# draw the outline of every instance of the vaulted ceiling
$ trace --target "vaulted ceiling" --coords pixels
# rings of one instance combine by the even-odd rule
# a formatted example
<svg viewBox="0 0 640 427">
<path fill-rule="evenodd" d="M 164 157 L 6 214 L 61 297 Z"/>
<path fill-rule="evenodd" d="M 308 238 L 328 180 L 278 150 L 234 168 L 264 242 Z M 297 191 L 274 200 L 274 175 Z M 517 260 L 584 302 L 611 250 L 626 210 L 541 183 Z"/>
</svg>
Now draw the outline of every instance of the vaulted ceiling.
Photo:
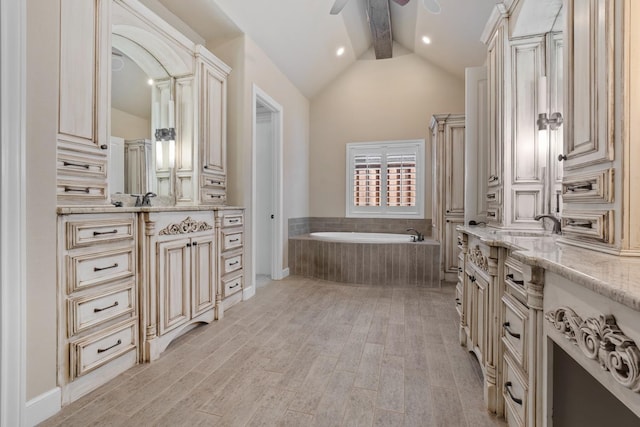
<svg viewBox="0 0 640 427">
<path fill-rule="evenodd" d="M 244 33 L 251 37 L 303 94 L 311 98 L 356 60 L 374 60 L 369 51 L 372 45 L 372 38 L 366 14 L 367 0 L 349 0 L 343 10 L 337 15 L 328 14 L 335 0 L 141 0 L 152 9 L 166 8 L 207 41 L 209 48 Z M 483 65 L 487 49 L 478 39 L 497 0 L 439 0 L 441 10 L 439 14 L 431 14 L 423 5 L 423 0 L 410 0 L 404 7 L 390 1 L 392 35 L 396 54 L 412 52 L 437 65 L 462 79 L 465 67 Z M 338 58 L 335 51 L 342 46 L 346 52 Z M 431 38 L 431 44 L 422 43 L 423 35 Z"/>
</svg>

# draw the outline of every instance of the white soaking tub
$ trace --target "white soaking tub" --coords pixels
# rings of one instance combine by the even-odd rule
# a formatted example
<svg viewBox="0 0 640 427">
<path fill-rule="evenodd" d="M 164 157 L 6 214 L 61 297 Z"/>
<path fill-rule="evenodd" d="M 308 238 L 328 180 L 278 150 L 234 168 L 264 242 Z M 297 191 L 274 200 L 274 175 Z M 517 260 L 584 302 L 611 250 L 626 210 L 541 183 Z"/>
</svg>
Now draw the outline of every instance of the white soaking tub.
<svg viewBox="0 0 640 427">
<path fill-rule="evenodd" d="M 361 232 L 310 232 L 310 237 L 328 241 L 362 243 L 405 243 L 412 242 L 412 237 L 408 234 L 376 233 Z"/>
</svg>

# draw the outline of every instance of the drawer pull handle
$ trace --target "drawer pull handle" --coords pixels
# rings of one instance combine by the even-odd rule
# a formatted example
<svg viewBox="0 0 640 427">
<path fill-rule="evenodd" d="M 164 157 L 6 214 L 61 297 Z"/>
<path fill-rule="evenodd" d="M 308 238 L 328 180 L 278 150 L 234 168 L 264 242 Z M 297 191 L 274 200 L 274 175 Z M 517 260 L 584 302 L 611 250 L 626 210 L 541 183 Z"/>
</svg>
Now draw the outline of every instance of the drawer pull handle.
<svg viewBox="0 0 640 427">
<path fill-rule="evenodd" d="M 83 164 L 66 161 L 63 161 L 63 166 L 68 166 L 82 168 L 89 170 L 90 166 L 89 164 Z"/>
<path fill-rule="evenodd" d="M 517 339 L 519 339 L 521 338 L 521 334 L 517 333 L 514 333 L 510 328 L 510 324 L 509 322 L 505 322 L 504 324 L 503 322 L 503 328 L 508 334 Z"/>
<path fill-rule="evenodd" d="M 506 382 L 504 386 L 505 388 L 505 390 L 511 399 L 512 400 L 517 404 L 520 405 L 522 405 L 522 399 L 521 399 L 514 397 L 511 391 L 512 383 L 510 382 Z"/>
<path fill-rule="evenodd" d="M 107 351 L 123 343 L 121 339 L 117 339 L 119 340 L 114 344 L 113 345 L 103 349 L 97 349 L 97 353 L 102 353 Z"/>
<path fill-rule="evenodd" d="M 492 175 L 488 178 L 489 182 L 494 182 L 498 180 L 498 176 L 494 175 Z"/>
<path fill-rule="evenodd" d="M 224 196 L 220 195 L 209 195 L 210 198 L 216 198 L 220 199 Z"/>
<path fill-rule="evenodd" d="M 235 223 L 239 222 L 239 219 L 235 218 L 237 219 L 231 219 L 227 222 L 231 223 Z"/>
<path fill-rule="evenodd" d="M 490 193 L 488 194 L 487 195 L 487 199 L 494 200 L 496 199 L 496 194 L 494 193 Z"/>
<path fill-rule="evenodd" d="M 229 263 L 229 266 L 237 265 L 239 262 L 240 261 L 235 261 L 231 263 Z"/>
<path fill-rule="evenodd" d="M 487 215 L 489 217 L 496 218 L 496 212 L 488 212 Z"/>
<path fill-rule="evenodd" d="M 588 222 L 572 221 L 568 221 L 567 224 L 567 226 L 581 227 L 586 228 L 593 228 L 593 226 L 592 222 Z"/>
<path fill-rule="evenodd" d="M 229 289 L 233 289 L 239 286 L 241 284 L 239 283 L 235 283 L 234 285 L 229 287 Z"/>
<path fill-rule="evenodd" d="M 222 181 L 208 180 L 209 184 L 212 185 L 222 185 L 223 183 Z"/>
<path fill-rule="evenodd" d="M 118 267 L 118 263 L 114 263 L 113 265 L 105 267 L 94 267 L 94 272 L 96 272 L 100 271 L 114 268 Z"/>
<path fill-rule="evenodd" d="M 96 313 L 110 309 L 115 307 L 119 305 L 118 301 L 116 301 L 111 305 L 106 307 L 100 308 L 94 308 L 94 313 Z"/>
<path fill-rule="evenodd" d="M 93 232 L 93 236 L 103 235 L 110 234 L 117 234 L 117 229 L 113 229 L 115 230 L 105 232 L 101 232 L 95 231 Z"/>
<path fill-rule="evenodd" d="M 567 186 L 567 191 L 575 192 L 578 191 L 588 191 L 593 190 L 593 185 L 592 183 L 588 183 L 586 184 L 571 186 Z"/>
<path fill-rule="evenodd" d="M 236 239 L 230 239 L 230 241 L 231 243 L 236 242 L 237 242 L 241 239 L 238 238 L 234 238 Z"/>
<path fill-rule="evenodd" d="M 74 188 L 66 186 L 64 188 L 64 192 L 68 193 L 73 192 L 84 193 L 88 194 L 90 193 L 90 189 L 89 187 L 81 188 Z"/>
<path fill-rule="evenodd" d="M 524 280 L 515 280 L 513 274 L 507 274 L 506 277 L 507 279 L 516 284 L 522 286 L 524 285 Z"/>
</svg>

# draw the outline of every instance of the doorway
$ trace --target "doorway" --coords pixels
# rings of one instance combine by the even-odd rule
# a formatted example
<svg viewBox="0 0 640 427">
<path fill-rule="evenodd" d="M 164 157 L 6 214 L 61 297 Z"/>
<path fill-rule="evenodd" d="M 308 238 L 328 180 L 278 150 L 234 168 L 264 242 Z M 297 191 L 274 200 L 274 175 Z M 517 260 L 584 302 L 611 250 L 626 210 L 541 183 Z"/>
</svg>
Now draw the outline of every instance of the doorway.
<svg viewBox="0 0 640 427">
<path fill-rule="evenodd" d="M 280 280 L 283 276 L 282 270 L 283 258 L 282 178 L 282 119 L 283 111 L 281 106 L 261 89 L 254 85 L 253 98 L 253 198 L 252 232 L 253 242 L 252 249 L 253 281 L 256 287 L 260 287 L 273 280 Z"/>
</svg>

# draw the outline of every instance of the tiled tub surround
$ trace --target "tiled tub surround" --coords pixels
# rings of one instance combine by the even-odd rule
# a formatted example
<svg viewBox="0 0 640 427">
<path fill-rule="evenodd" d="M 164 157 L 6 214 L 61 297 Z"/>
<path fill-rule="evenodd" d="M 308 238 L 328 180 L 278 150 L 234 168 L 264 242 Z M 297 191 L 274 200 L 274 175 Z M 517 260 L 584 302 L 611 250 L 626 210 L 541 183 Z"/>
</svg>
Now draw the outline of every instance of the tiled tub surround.
<svg viewBox="0 0 640 427">
<path fill-rule="evenodd" d="M 299 236 L 313 232 L 336 232 L 340 231 L 351 232 L 396 233 L 405 235 L 408 228 L 414 228 L 423 234 L 427 238 L 431 236 L 432 224 L 431 219 L 396 219 L 362 218 L 326 217 L 302 217 L 289 219 L 288 225 L 289 237 Z"/>
<path fill-rule="evenodd" d="M 399 286 L 439 287 L 439 243 L 430 240 L 414 243 L 360 243 L 327 241 L 314 238 L 307 234 L 289 238 L 289 266 L 292 274 L 337 282 L 376 285 Z"/>
</svg>

